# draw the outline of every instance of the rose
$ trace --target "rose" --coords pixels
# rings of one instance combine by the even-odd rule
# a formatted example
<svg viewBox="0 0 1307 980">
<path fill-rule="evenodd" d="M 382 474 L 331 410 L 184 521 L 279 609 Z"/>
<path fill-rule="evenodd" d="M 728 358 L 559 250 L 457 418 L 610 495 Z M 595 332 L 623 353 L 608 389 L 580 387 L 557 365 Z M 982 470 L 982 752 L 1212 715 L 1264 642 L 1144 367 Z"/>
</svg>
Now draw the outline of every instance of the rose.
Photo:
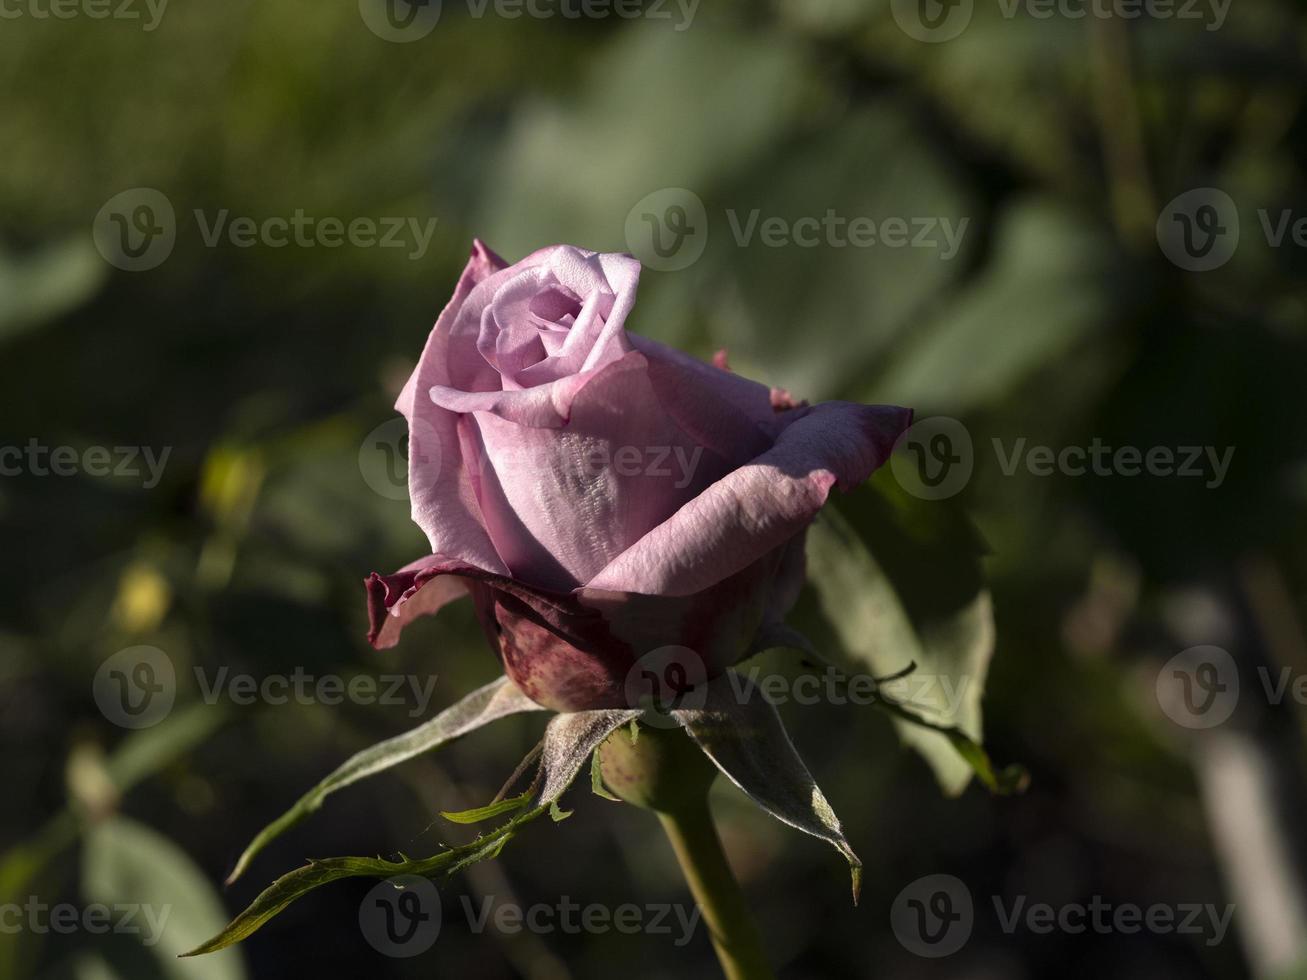
<svg viewBox="0 0 1307 980">
<path fill-rule="evenodd" d="M 640 268 L 635 258 L 559 246 L 543 249 L 510 267 L 479 242 L 396 405 L 409 421 L 409 485 L 413 518 L 427 534 L 433 553 L 392 574 L 368 579 L 373 645 L 392 647 L 406 623 L 467 592 L 508 676 L 535 702 L 560 711 L 633 706 L 626 679 L 651 654 L 668 675 L 692 683 L 711 678 L 765 643 L 796 599 L 804 579 L 804 533 L 835 485 L 848 490 L 881 465 L 912 416 L 906 409 L 836 402 L 799 406 L 784 392 L 738 377 L 719 358 L 713 366 L 623 329 L 635 297 Z"/>
</svg>

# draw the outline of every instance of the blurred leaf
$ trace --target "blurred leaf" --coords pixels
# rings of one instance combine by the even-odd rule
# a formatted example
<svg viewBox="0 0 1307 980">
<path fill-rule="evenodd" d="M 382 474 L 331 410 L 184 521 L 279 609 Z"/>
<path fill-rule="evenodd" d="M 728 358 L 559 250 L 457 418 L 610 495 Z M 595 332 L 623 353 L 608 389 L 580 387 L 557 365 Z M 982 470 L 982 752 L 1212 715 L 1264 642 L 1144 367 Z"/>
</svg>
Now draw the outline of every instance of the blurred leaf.
<svg viewBox="0 0 1307 980">
<path fill-rule="evenodd" d="M 1112 252 L 1110 242 L 1089 224 L 1089 219 L 1047 199 L 1030 199 L 1001 213 L 991 262 L 979 278 L 933 318 L 919 325 L 883 366 L 865 400 L 931 407 L 932 411 L 963 411 L 989 402 L 1005 394 L 1029 372 L 1053 362 L 1093 329 L 1106 330 L 1114 298 L 1111 291 Z"/>
<path fill-rule="evenodd" d="M 133 733 L 124 738 L 106 762 L 106 771 L 120 794 L 124 794 L 140 782 L 158 772 L 182 755 L 204 742 L 228 717 L 223 707 L 196 702 L 174 712 L 160 724 Z"/>
<path fill-rule="evenodd" d="M 782 153 L 762 159 L 753 174 L 723 198 L 723 208 L 714 214 L 708 254 L 717 262 L 718 277 L 728 285 L 713 315 L 723 331 L 713 339 L 730 348 L 746 374 L 752 360 L 762 365 L 764 378 L 810 400 L 835 396 L 864 378 L 867 364 L 905 330 L 917 329 L 919 321 L 964 272 L 974 241 L 981 233 L 977 202 L 909 114 L 885 100 L 844 115 L 820 133 L 796 141 Z M 766 238 L 767 221 L 781 228 L 780 237 Z"/>
<path fill-rule="evenodd" d="M 89 234 L 82 238 L 72 239 L 21 259 L 0 252 L 0 343 L 49 321 L 87 300 L 100 286 L 106 277 L 108 265 L 97 255 Z"/>
<path fill-rule="evenodd" d="M 915 622 L 899 592 L 899 586 L 874 556 L 878 541 L 888 543 L 886 529 L 894 519 L 870 487 L 865 486 L 828 507 L 809 531 L 808 554 L 810 577 L 829 622 L 847 652 L 878 678 L 899 674 L 912 663 L 917 669 L 883 688 L 894 701 L 938 727 L 955 727 L 977 745 L 982 739 L 980 704 L 988 665 L 994 646 L 994 629 L 989 591 L 979 588 L 959 606 L 953 601 L 920 603 L 923 612 Z M 976 756 L 944 732 L 922 727 L 900 713 L 894 723 L 902 739 L 923 754 L 947 794 L 960 794 L 975 770 Z M 961 562 L 970 565 L 975 560 L 967 555 Z"/>
<path fill-rule="evenodd" d="M 123 817 L 113 817 L 97 823 L 87 832 L 82 870 L 82 893 L 87 902 L 104 904 L 114 911 L 128 905 L 136 910 L 131 925 L 141 930 L 141 941 L 155 957 L 162 977 L 178 980 L 240 980 L 246 976 L 241 957 L 235 952 L 201 962 L 179 959 L 179 955 L 222 926 L 224 915 L 221 902 L 186 854 L 171 841 L 147 827 Z"/>
<path fill-rule="evenodd" d="M 505 256 L 519 257 L 546 244 L 562 241 L 600 250 L 628 251 L 624 237 L 627 212 L 643 197 L 663 187 L 685 187 L 704 197 L 724 178 L 755 158 L 797 114 L 806 73 L 799 47 L 778 36 L 720 32 L 703 23 L 683 33 L 640 24 L 615 36 L 587 71 L 588 81 L 568 104 L 538 103 L 520 106 L 492 179 L 486 182 L 485 213 L 478 225 L 488 243 Z"/>
<path fill-rule="evenodd" d="M 72 975 L 75 980 L 126 980 L 121 974 L 114 970 L 104 958 L 95 954 L 87 953 L 78 955 L 72 966 Z"/>
</svg>

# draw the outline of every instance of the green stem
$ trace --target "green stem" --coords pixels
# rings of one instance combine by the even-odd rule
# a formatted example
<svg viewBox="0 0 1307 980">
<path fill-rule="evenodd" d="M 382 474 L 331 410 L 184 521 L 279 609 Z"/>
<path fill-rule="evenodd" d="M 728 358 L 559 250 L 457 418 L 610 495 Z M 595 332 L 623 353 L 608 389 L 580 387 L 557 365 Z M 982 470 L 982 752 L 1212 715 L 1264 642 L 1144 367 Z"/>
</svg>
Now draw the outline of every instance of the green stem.
<svg viewBox="0 0 1307 980">
<path fill-rule="evenodd" d="M 603 783 L 621 799 L 657 814 L 673 847 L 683 873 L 710 933 L 710 937 L 726 980 L 770 980 L 774 976 L 767 964 L 759 934 L 738 884 L 728 864 L 710 814 L 707 793 L 718 771 L 683 729 L 641 725 L 638 740 L 624 729 L 612 734 L 598 752 Z"/>
<path fill-rule="evenodd" d="M 672 845 L 683 873 L 709 930 L 712 942 L 726 980 L 769 980 L 773 976 L 766 959 L 756 925 L 748 909 L 743 893 L 728 864 L 705 799 L 699 805 L 683 807 L 676 812 L 660 812 L 658 816 Z"/>
</svg>

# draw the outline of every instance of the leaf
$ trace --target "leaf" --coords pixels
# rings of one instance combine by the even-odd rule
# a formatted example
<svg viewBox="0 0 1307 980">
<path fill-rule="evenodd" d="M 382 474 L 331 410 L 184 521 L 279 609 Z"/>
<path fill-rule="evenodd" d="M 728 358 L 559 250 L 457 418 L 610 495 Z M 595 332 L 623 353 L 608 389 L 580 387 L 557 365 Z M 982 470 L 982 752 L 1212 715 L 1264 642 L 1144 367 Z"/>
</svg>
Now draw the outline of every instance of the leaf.
<svg viewBox="0 0 1307 980">
<path fill-rule="evenodd" d="M 327 796 L 355 782 L 390 768 L 415 756 L 431 750 L 509 714 L 543 709 L 524 695 L 504 676 L 470 694 L 429 721 L 410 731 L 377 744 L 356 754 L 304 795 L 285 813 L 260 831 L 241 856 L 227 880 L 229 885 L 241 876 L 255 856 L 275 839 L 304 820 L 322 805 Z"/>
<path fill-rule="evenodd" d="M 602 774 L 602 768 L 599 754 L 596 752 L 591 755 L 591 789 L 594 794 L 608 800 L 615 802 L 622 802 L 619 798 L 606 788 Z"/>
<path fill-rule="evenodd" d="M 883 685 L 879 704 L 893 715 L 900 737 L 924 756 L 947 794 L 960 794 L 974 772 L 993 790 L 1003 787 L 981 750 L 981 699 L 985 677 L 995 643 L 990 594 L 980 585 L 978 562 L 970 554 L 958 559 L 956 543 L 942 551 L 912 537 L 921 532 L 905 530 L 906 517 L 896 513 L 869 487 L 864 487 L 827 508 L 808 534 L 809 575 L 831 627 L 848 654 L 882 678 L 915 663 L 917 669 Z M 888 554 L 897 546 L 925 566 L 924 570 L 898 567 L 900 579 L 920 592 L 912 615 L 894 581 L 868 548 L 880 541 Z"/>
<path fill-rule="evenodd" d="M 52 320 L 89 299 L 99 289 L 109 269 L 98 255 L 88 238 L 78 237 L 46 248 L 33 256 L 19 259 L 0 252 L 0 343 Z"/>
<path fill-rule="evenodd" d="M 225 916 L 221 903 L 200 870 L 176 844 L 150 828 L 124 817 L 116 816 L 94 823 L 87 832 L 82 867 L 82 894 L 87 903 L 101 904 L 115 910 L 126 906 L 137 909 L 127 927 L 140 929 L 142 944 L 155 957 L 161 976 L 174 980 L 242 980 L 247 975 L 240 955 L 233 952 L 204 962 L 178 960 L 178 955 L 221 926 Z"/>
<path fill-rule="evenodd" d="M 441 811 L 441 816 L 447 820 L 460 824 L 472 824 L 520 809 L 530 801 L 531 793 L 527 792 L 518 796 L 512 797 L 483 807 L 461 811 Z"/>
<path fill-rule="evenodd" d="M 574 811 L 569 810 L 567 811 L 562 810 L 556 802 L 550 804 L 549 811 L 552 820 L 556 823 L 561 822 L 573 815 Z"/>
<path fill-rule="evenodd" d="M 316 860 L 277 879 L 215 937 L 183 955 L 188 957 L 218 951 L 244 939 L 307 892 L 338 879 L 360 876 L 386 878 L 398 875 L 417 875 L 427 877 L 455 872 L 481 860 L 494 859 L 522 826 L 555 809 L 556 802 L 570 785 L 586 760 L 610 733 L 640 714 L 635 710 L 616 709 L 555 715 L 546 727 L 540 765 L 540 790 L 533 807 L 518 814 L 512 820 L 468 844 L 448 849 L 427 859 L 390 862 L 379 858 L 345 857 Z"/>
<path fill-rule="evenodd" d="M 641 713 L 639 709 L 606 709 L 555 715 L 547 725 L 541 757 L 541 771 L 544 779 L 539 799 L 543 802 L 557 800 L 574 779 L 581 767 L 594 751 L 614 730 L 638 718 Z"/>
<path fill-rule="evenodd" d="M 1126 280 L 1112 276 L 1113 253 L 1103 234 L 1070 210 L 1043 199 L 1027 199 L 1001 212 L 991 265 L 936 316 L 914 324 L 911 336 L 885 361 L 875 383 L 861 394 L 867 401 L 931 407 L 931 411 L 956 413 L 997 400 L 1032 371 L 1065 355 L 1078 340 L 1110 318 L 1112 296 L 1107 283 Z"/>
<path fill-rule="evenodd" d="M 785 824 L 831 843 L 849 861 L 855 905 L 860 892 L 862 864 L 845 838 L 840 822 L 795 749 L 775 708 L 747 676 L 730 670 L 707 685 L 704 708 L 675 710 L 671 712 L 720 771 L 762 808 Z"/>
<path fill-rule="evenodd" d="M 140 782 L 164 768 L 178 757 L 206 740 L 229 716 L 221 707 L 197 702 L 174 712 L 158 725 L 131 733 L 122 740 L 105 764 L 106 771 L 119 793 L 125 793 Z"/>
<path fill-rule="evenodd" d="M 903 337 L 914 335 L 930 310 L 954 291 L 980 238 L 977 203 L 915 117 L 889 99 L 866 100 L 812 137 L 791 142 L 778 154 L 762 159 L 749 179 L 726 192 L 709 237 L 708 259 L 718 262 L 717 277 L 728 288 L 709 293 L 710 282 L 700 292 L 715 299 L 714 342 L 731 348 L 744 374 L 761 377 L 812 400 L 846 395 L 864 384 L 869 364 L 879 364 Z M 761 226 L 780 218 L 795 236 L 806 238 L 812 247 L 769 247 Z M 890 234 L 900 220 L 917 247 L 892 247 L 879 237 Z M 854 246 L 851 228 L 870 224 L 875 230 L 875 245 Z M 804 225 L 820 219 L 820 231 Z"/>
<path fill-rule="evenodd" d="M 981 745 L 956 726 L 943 726 L 913 712 L 890 700 L 883 698 L 877 704 L 881 709 L 911 725 L 934 731 L 945 737 L 987 789 L 999 795 L 1009 795 L 1024 792 L 1029 782 L 1029 772 L 1020 764 L 1011 764 L 996 772 L 988 754 Z"/>
<path fill-rule="evenodd" d="M 702 193 L 757 160 L 803 109 L 801 81 L 807 73 L 801 49 L 789 39 L 775 34 L 724 32 L 706 24 L 682 33 L 647 28 L 623 31 L 606 44 L 586 71 L 593 81 L 582 86 L 577 97 L 555 102 L 528 101 L 519 105 L 494 165 L 495 175 L 473 227 L 482 228 L 487 241 L 503 255 L 526 255 L 543 241 L 569 241 L 606 251 L 626 251 L 624 224 L 627 213 L 642 197 L 659 188 L 681 186 Z"/>
</svg>

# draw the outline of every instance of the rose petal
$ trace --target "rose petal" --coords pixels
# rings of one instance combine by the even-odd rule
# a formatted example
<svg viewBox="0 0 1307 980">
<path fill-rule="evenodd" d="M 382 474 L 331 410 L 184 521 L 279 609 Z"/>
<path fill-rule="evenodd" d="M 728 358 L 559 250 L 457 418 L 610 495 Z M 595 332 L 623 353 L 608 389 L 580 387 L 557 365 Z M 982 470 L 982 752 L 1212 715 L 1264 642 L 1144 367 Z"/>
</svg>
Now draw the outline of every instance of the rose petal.
<svg viewBox="0 0 1307 980">
<path fill-rule="evenodd" d="M 449 335 L 470 293 L 505 267 L 503 261 L 478 240 L 452 297 L 432 329 L 419 362 L 399 396 L 395 406 L 409 422 L 409 489 L 413 519 L 428 536 L 432 550 L 491 571 L 506 571 L 484 528 L 482 516 L 467 472 L 458 454 L 457 417 L 432 406 L 426 393 L 432 385 L 448 382 Z"/>
<path fill-rule="evenodd" d="M 577 394 L 599 371 L 568 376 L 552 382 L 522 389 L 483 391 L 466 391 L 434 384 L 429 390 L 429 397 L 432 403 L 440 409 L 457 414 L 486 413 L 495 415 L 516 425 L 533 428 L 558 428 L 567 424 L 570 418 L 572 402 Z"/>
<path fill-rule="evenodd" d="M 707 364 L 648 338 L 631 334 L 632 344 L 649 359 L 651 380 L 663 407 L 686 433 L 736 466 L 755 458 L 768 449 L 782 430 L 786 420 L 779 418 L 770 406 L 769 391 L 766 387 L 733 374 L 727 370 Z"/>
<path fill-rule="evenodd" d="M 713 678 L 751 651 L 751 644 L 773 601 L 773 580 L 786 549 L 779 549 L 742 572 L 695 596 L 665 597 L 581 590 L 573 593 L 541 589 L 438 556 L 426 557 L 389 576 L 373 575 L 367 582 L 372 627 L 368 638 L 379 648 L 393 646 L 405 626 L 419 616 L 434 613 L 452 598 L 471 591 L 488 640 L 516 685 L 536 702 L 558 711 L 631 706 L 632 692 L 627 690 L 631 670 L 643 656 L 664 647 L 685 647 L 694 679 Z"/>
<path fill-rule="evenodd" d="M 588 583 L 590 588 L 661 595 L 684 595 L 700 591 L 743 568 L 803 530 L 821 508 L 834 484 L 846 489 L 861 483 L 888 458 L 896 439 L 911 421 L 910 410 L 831 401 L 799 412 L 772 449 L 724 477 L 611 562 Z"/>
<path fill-rule="evenodd" d="M 490 538 L 513 576 L 531 584 L 566 590 L 586 581 L 727 470 L 724 462 L 695 444 L 665 414 L 649 380 L 644 356 L 633 352 L 597 371 L 548 386 L 548 403 L 530 401 L 542 388 L 503 393 L 500 400 L 485 399 L 496 411 L 480 411 L 475 418 L 486 461 L 476 486 Z M 528 428 L 523 418 L 545 421 L 543 404 L 566 400 L 567 429 Z"/>
<path fill-rule="evenodd" d="M 377 649 L 391 648 L 396 644 L 402 631 L 413 619 L 438 612 L 445 604 L 467 594 L 467 584 L 458 574 L 472 569 L 467 563 L 439 555 L 431 555 L 419 559 L 387 577 L 373 572 L 365 582 L 368 596 L 369 626 L 368 640 Z"/>
</svg>

